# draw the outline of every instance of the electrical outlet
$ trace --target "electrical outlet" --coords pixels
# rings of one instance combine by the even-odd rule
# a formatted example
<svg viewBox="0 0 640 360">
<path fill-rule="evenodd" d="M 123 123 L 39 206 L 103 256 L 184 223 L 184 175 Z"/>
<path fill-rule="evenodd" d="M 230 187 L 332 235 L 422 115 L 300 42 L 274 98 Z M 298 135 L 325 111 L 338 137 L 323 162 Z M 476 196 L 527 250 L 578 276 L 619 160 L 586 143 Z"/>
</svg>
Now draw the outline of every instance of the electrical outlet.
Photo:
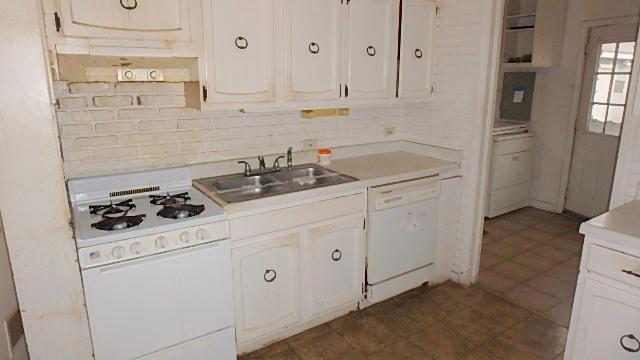
<svg viewBox="0 0 640 360">
<path fill-rule="evenodd" d="M 303 151 L 310 151 L 317 150 L 318 146 L 317 141 L 317 139 L 309 139 L 303 141 Z"/>
<path fill-rule="evenodd" d="M 396 128 L 394 127 L 387 127 L 389 128 L 385 128 L 383 132 L 384 136 L 387 137 L 394 136 L 396 132 Z"/>
</svg>

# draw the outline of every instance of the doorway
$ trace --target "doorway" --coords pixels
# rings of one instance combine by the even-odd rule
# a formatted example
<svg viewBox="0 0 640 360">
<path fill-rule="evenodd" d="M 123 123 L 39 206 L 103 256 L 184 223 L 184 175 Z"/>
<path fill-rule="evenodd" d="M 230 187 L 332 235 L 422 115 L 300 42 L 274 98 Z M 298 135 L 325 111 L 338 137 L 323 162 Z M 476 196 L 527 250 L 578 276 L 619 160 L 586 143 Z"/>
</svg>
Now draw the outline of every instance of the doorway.
<svg viewBox="0 0 640 360">
<path fill-rule="evenodd" d="M 585 62 L 579 108 L 576 124 L 572 158 L 566 197 L 565 210 L 585 218 L 591 218 L 608 211 L 624 116 L 627 106 L 627 98 L 631 75 L 638 28 L 638 23 L 622 23 L 591 28 L 585 54 Z"/>
</svg>

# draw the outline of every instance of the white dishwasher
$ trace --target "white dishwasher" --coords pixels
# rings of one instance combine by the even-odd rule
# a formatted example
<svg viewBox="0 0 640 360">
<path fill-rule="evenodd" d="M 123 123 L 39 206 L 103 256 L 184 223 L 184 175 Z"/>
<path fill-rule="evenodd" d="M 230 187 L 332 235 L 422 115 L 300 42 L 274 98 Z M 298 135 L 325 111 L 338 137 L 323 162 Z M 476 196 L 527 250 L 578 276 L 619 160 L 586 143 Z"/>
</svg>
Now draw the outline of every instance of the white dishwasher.
<svg viewBox="0 0 640 360">
<path fill-rule="evenodd" d="M 430 280 L 433 275 L 438 232 L 438 215 L 441 179 L 437 176 L 369 188 L 369 221 L 367 243 L 367 300 L 372 303 L 381 301 L 416 287 Z"/>
</svg>

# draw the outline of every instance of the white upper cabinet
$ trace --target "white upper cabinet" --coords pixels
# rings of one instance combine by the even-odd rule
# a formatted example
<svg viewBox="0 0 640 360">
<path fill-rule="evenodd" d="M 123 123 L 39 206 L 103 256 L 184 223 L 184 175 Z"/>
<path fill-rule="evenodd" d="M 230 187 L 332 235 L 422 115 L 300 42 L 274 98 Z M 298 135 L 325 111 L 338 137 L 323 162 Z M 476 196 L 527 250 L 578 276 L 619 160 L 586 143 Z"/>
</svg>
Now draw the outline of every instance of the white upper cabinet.
<svg viewBox="0 0 640 360">
<path fill-rule="evenodd" d="M 347 28 L 348 36 L 348 99 L 381 99 L 395 97 L 396 77 L 397 41 L 398 37 L 399 0 L 354 0 L 349 3 Z"/>
<path fill-rule="evenodd" d="M 358 217 L 353 219 L 341 220 L 334 223 L 309 229 L 309 252 L 311 296 L 311 311 L 315 315 L 347 303 L 357 301 L 362 298 L 362 288 L 364 280 L 364 246 L 363 217 Z"/>
<path fill-rule="evenodd" d="M 436 4 L 429 0 L 404 0 L 402 12 L 400 58 L 398 97 L 403 98 L 427 98 L 431 94 L 432 80 L 432 63 L 436 8 Z"/>
<path fill-rule="evenodd" d="M 191 42 L 194 35 L 191 27 L 192 15 L 200 11 L 200 2 L 193 0 L 156 0 L 152 1 L 142 0 L 58 0 L 54 5 L 54 10 L 59 19 L 59 29 L 55 29 L 66 37 L 75 37 L 91 39 L 117 39 L 163 41 L 178 42 Z M 55 0 L 45 0 L 50 3 Z"/>
<path fill-rule="evenodd" d="M 208 102 L 219 103 L 256 102 L 274 101 L 274 76 L 275 72 L 273 59 L 274 51 L 274 0 L 207 0 L 205 8 L 205 44 L 207 59 L 207 72 Z"/>
<path fill-rule="evenodd" d="M 339 0 L 286 0 L 285 9 L 285 94 L 286 100 L 293 101 L 316 100 L 337 100 L 341 95 L 341 42 L 341 12 L 342 6 Z"/>
</svg>

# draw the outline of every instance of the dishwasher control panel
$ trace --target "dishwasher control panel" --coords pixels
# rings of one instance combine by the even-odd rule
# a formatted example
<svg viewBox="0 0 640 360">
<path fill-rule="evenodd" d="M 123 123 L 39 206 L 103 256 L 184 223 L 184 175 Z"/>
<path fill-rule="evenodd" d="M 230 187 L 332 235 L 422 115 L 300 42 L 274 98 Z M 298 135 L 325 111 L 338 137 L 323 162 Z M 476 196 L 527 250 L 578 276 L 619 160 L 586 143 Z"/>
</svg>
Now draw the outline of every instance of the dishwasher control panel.
<svg viewBox="0 0 640 360">
<path fill-rule="evenodd" d="M 440 193 L 440 178 L 438 177 L 420 179 L 375 187 L 369 190 L 369 203 L 370 210 L 377 211 L 439 197 Z"/>
</svg>

